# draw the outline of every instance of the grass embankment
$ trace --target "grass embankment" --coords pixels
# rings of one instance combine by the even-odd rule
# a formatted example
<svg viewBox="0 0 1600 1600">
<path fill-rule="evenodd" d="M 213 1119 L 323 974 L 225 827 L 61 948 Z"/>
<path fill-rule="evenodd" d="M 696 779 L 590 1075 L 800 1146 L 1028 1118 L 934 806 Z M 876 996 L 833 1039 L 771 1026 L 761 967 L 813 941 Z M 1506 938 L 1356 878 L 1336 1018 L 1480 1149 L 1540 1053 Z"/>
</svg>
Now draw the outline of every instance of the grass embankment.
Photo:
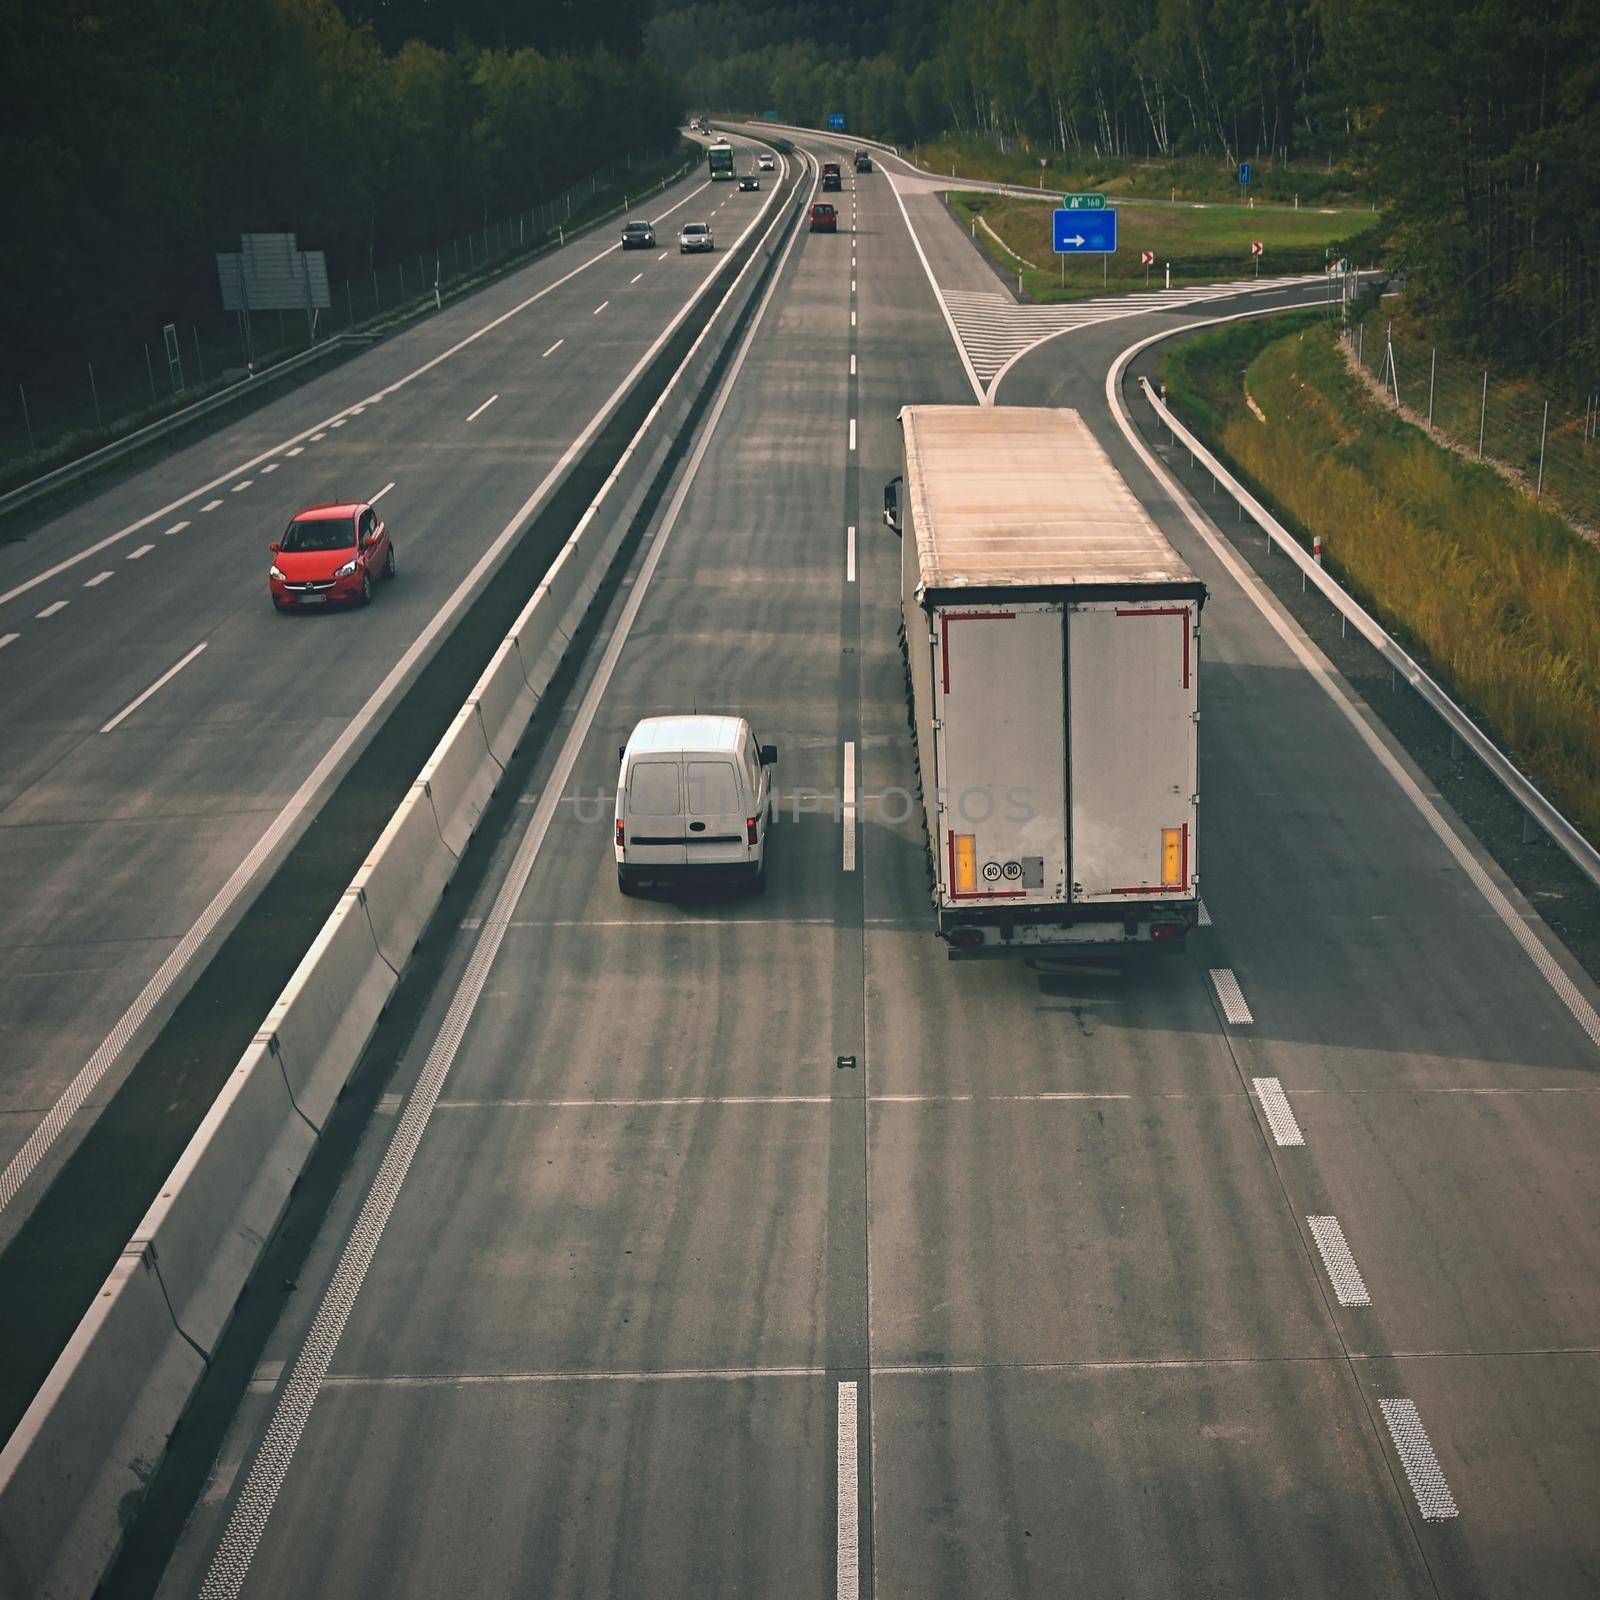
<svg viewBox="0 0 1600 1600">
<path fill-rule="evenodd" d="M 1371 263 L 1376 212 L 1359 210 L 1197 208 L 1118 203 L 1118 250 L 1112 255 L 1065 258 L 1064 272 L 1052 248 L 1051 214 L 1060 197 L 1040 202 L 982 192 L 952 193 L 951 207 L 970 232 L 977 218 L 1001 238 L 1001 246 L 979 224 L 973 237 L 1013 280 L 1022 259 L 1023 290 L 1036 301 L 1049 302 L 1165 285 L 1164 264 L 1171 262 L 1173 287 L 1249 277 L 1254 270 L 1250 244 L 1258 239 L 1265 245 L 1260 270 L 1266 276 L 1323 270 L 1328 246 L 1339 256 L 1359 252 L 1357 264 Z M 1139 257 L 1147 249 L 1156 253 L 1148 275 Z"/>
<path fill-rule="evenodd" d="M 1030 187 L 1042 186 L 1044 193 L 1096 191 L 1134 198 L 1240 202 L 1235 166 L 1216 157 L 1154 159 L 1047 154 L 1048 167 L 1039 167 L 1040 155 L 1029 150 L 1002 153 L 983 140 L 948 137 L 907 150 L 908 157 L 931 171 Z M 1348 172 L 1306 162 L 1273 167 L 1256 161 L 1249 192 L 1256 200 L 1293 206 L 1297 194 L 1302 208 L 1309 206 L 1361 207 L 1371 204 L 1371 194 Z"/>
<path fill-rule="evenodd" d="M 1391 631 L 1416 650 L 1590 838 L 1600 842 L 1600 551 L 1489 468 L 1462 459 L 1378 405 L 1345 366 L 1333 333 L 1312 316 L 1286 337 L 1281 324 L 1246 323 L 1200 337 L 1163 357 L 1160 373 L 1180 411 L 1196 423 L 1302 538 L 1321 534 L 1327 563 Z M 1259 421 L 1246 405 L 1245 386 L 1268 420 Z"/>
</svg>

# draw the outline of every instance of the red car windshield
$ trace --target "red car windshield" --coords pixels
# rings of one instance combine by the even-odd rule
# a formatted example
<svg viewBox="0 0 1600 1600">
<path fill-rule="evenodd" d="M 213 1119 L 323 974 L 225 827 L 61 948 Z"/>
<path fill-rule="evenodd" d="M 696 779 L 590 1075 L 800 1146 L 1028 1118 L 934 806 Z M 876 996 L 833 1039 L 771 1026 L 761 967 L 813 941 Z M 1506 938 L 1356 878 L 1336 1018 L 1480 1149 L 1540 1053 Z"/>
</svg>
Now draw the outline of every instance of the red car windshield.
<svg viewBox="0 0 1600 1600">
<path fill-rule="evenodd" d="M 354 519 L 347 517 L 296 520 L 290 524 L 281 541 L 281 549 L 288 553 L 327 552 L 354 547 L 356 542 Z"/>
</svg>

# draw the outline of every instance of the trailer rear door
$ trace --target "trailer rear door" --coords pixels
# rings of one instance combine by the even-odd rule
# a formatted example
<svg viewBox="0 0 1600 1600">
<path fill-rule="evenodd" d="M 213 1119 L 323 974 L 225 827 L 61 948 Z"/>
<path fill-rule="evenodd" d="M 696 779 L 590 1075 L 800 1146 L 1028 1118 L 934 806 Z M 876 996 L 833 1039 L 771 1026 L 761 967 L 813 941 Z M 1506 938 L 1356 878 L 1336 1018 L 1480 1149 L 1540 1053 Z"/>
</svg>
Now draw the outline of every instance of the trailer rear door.
<svg viewBox="0 0 1600 1600">
<path fill-rule="evenodd" d="M 1064 700 L 1062 610 L 1059 605 L 1023 604 L 1011 606 L 939 607 L 934 616 L 933 661 L 936 767 L 943 808 L 939 811 L 939 871 L 946 904 L 1060 903 L 1066 896 Z"/>
<path fill-rule="evenodd" d="M 1070 863 L 1074 902 L 1137 902 L 1142 898 L 1172 899 L 1193 895 L 1196 876 L 1197 726 L 1198 605 L 1192 600 L 1155 603 L 1096 602 L 1073 607 L 1067 615 L 1069 744 L 1071 780 Z"/>
</svg>

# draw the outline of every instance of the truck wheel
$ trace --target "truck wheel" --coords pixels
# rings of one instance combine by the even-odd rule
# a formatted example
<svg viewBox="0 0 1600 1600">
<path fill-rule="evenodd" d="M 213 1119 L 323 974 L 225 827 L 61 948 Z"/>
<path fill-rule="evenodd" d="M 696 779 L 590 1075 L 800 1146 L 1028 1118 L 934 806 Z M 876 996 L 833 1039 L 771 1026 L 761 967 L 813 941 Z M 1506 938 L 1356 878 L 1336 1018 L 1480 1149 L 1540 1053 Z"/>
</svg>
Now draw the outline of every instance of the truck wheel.
<svg viewBox="0 0 1600 1600">
<path fill-rule="evenodd" d="M 617 871 L 617 880 L 619 891 L 626 896 L 634 896 L 638 890 L 638 880 L 619 865 Z"/>
<path fill-rule="evenodd" d="M 764 894 L 767 886 L 767 878 L 764 858 L 760 865 L 752 870 L 749 880 L 749 887 L 752 895 L 760 896 Z"/>
</svg>

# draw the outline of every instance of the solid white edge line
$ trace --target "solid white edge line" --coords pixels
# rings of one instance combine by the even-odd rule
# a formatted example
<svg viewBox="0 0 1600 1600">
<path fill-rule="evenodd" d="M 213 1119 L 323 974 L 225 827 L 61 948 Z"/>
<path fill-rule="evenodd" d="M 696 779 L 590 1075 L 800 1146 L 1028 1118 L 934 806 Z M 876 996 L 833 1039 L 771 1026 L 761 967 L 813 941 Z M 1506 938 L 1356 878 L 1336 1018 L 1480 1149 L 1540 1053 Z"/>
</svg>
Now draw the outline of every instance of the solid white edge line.
<svg viewBox="0 0 1600 1600">
<path fill-rule="evenodd" d="M 478 417 L 498 400 L 500 394 L 496 393 L 489 397 L 465 419 L 469 423 L 475 421 Z"/>
<path fill-rule="evenodd" d="M 892 174 L 886 174 L 912 242 L 949 331 L 955 348 L 979 404 L 988 403 L 984 388 L 977 375 L 957 329 L 952 315 L 919 240 L 902 196 Z"/>
<path fill-rule="evenodd" d="M 847 530 L 846 577 L 847 582 L 856 582 L 856 525 L 849 525 Z"/>
<path fill-rule="evenodd" d="M 858 1384 L 853 1379 L 838 1383 L 836 1470 L 837 1523 L 836 1540 L 836 1600 L 859 1600 L 859 1497 Z"/>
<path fill-rule="evenodd" d="M 1134 355 L 1182 331 L 1301 308 L 1286 306 L 1231 314 L 1153 333 L 1121 352 L 1107 371 L 1105 390 L 1109 408 L 1122 434 L 1187 521 L 1328 698 L 1476 888 L 1578 1026 L 1599 1047 L 1600 1017 L 1441 813 L 1363 717 L 1331 666 L 1321 662 L 1288 621 L 1264 598 L 1259 581 L 1195 507 L 1187 493 L 1145 443 L 1122 407 L 1121 377 Z"/>
<path fill-rule="evenodd" d="M 480 339 L 620 248 L 618 240 L 402 377 L 335 414 L 274 445 L 158 509 L 6 591 L 0 593 L 0 606 L 182 507 L 237 477 L 309 438 L 314 441 L 324 436 L 318 430 L 341 426 L 348 417 L 402 389 Z M 708 185 L 704 181 L 653 221 L 662 222 Z"/>
<path fill-rule="evenodd" d="M 396 486 L 395 481 L 389 481 L 367 501 L 369 505 L 375 504 Z"/>
<path fill-rule="evenodd" d="M 148 700 L 206 648 L 209 641 L 203 640 L 151 684 L 137 697 L 98 730 L 103 734 L 109 733 Z"/>
<path fill-rule="evenodd" d="M 315 1401 L 464 1034 L 604 696 L 644 598 L 784 270 L 800 231 L 794 230 L 732 361 L 571 725 L 479 935 L 377 1173 L 372 1180 L 308 1334 L 302 1340 L 288 1381 L 281 1391 L 201 1585 L 201 1600 L 233 1600 L 240 1592 Z"/>
<path fill-rule="evenodd" d="M 233 904 L 312 803 L 391 696 L 408 682 L 415 664 L 473 594 L 478 583 L 573 459 L 580 455 L 611 414 L 616 403 L 665 344 L 714 280 L 703 278 L 667 324 L 462 579 L 365 702 L 149 980 L 0 1174 L 0 1212 L 12 1202 L 44 1155 Z M 740 242 L 763 221 L 759 212 L 739 236 Z M 50 614 L 68 604 L 64 600 L 47 609 Z"/>
</svg>

